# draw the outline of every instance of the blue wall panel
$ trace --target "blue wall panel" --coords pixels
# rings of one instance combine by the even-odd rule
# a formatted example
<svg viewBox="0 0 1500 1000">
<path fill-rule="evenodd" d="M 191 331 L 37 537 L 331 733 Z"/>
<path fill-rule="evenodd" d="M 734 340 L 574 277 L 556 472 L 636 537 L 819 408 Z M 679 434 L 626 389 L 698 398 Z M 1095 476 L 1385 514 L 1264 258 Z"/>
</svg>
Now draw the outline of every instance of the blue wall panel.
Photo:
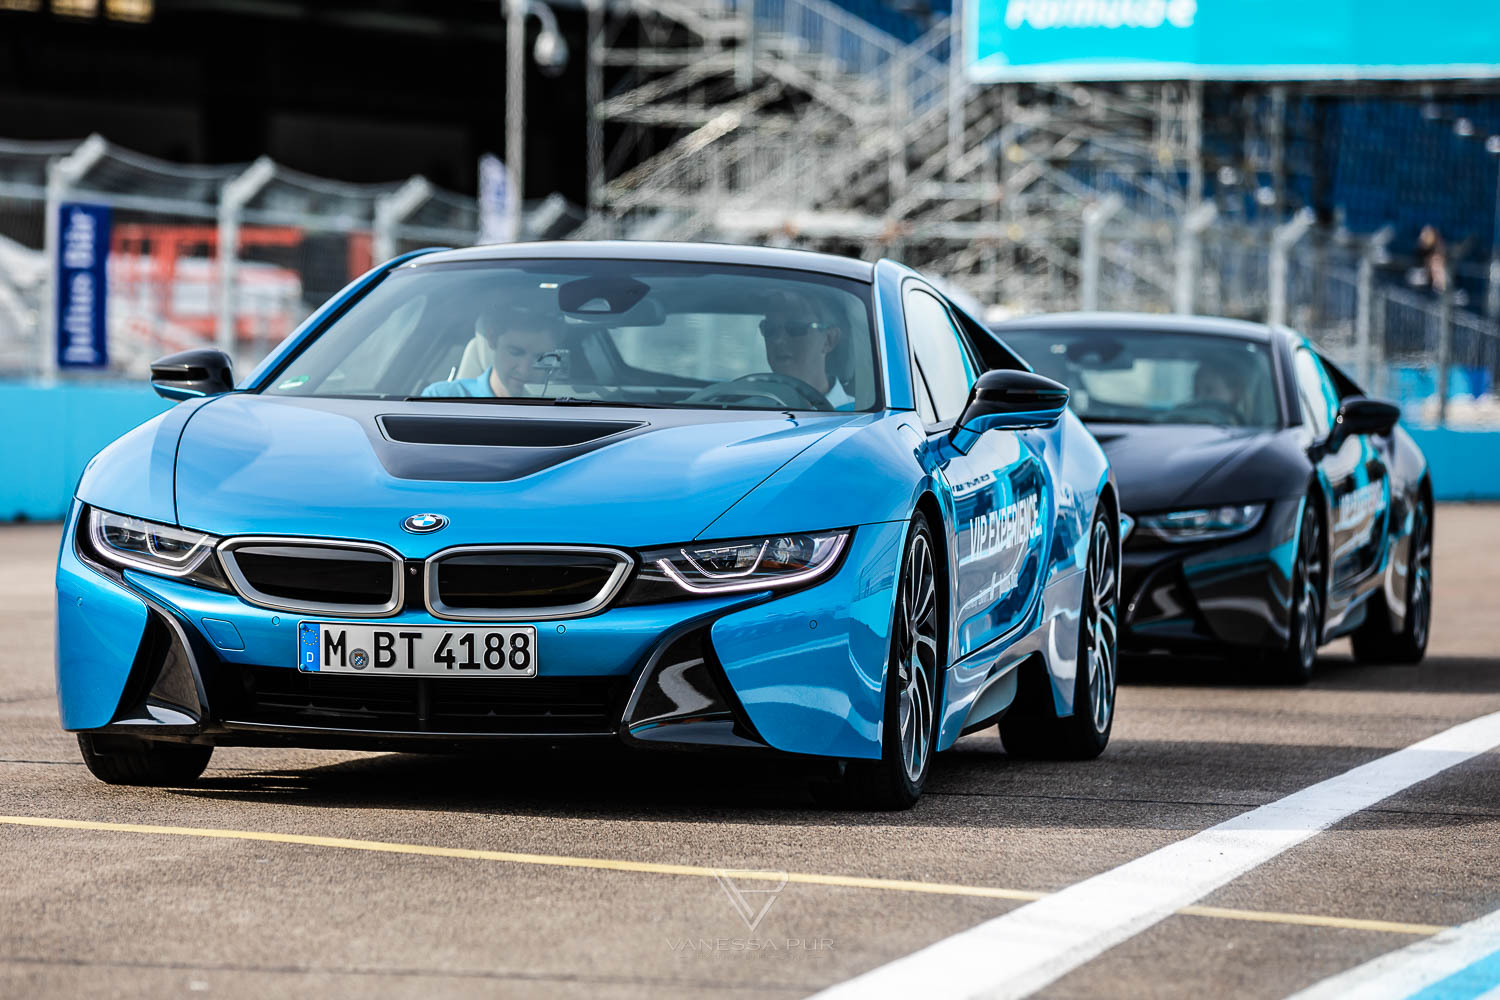
<svg viewBox="0 0 1500 1000">
<path fill-rule="evenodd" d="M 21 519 L 62 520 L 82 470 L 90 458 L 112 440 L 171 406 L 144 384 L 62 384 L 50 386 L 21 382 L 0 382 L 0 485 L 0 521 Z"/>
<path fill-rule="evenodd" d="M 110 441 L 173 405 L 155 395 L 147 386 L 68 384 L 49 386 L 22 382 L 0 383 L 0 520 L 62 520 L 85 463 Z M 1500 432 L 1410 427 L 1410 433 L 1424 451 L 1430 465 L 1438 499 L 1467 500 L 1500 500 Z"/>
<path fill-rule="evenodd" d="M 1435 497 L 1440 500 L 1500 500 L 1500 431 L 1408 427 L 1409 432 L 1425 454 L 1430 467 Z"/>
</svg>

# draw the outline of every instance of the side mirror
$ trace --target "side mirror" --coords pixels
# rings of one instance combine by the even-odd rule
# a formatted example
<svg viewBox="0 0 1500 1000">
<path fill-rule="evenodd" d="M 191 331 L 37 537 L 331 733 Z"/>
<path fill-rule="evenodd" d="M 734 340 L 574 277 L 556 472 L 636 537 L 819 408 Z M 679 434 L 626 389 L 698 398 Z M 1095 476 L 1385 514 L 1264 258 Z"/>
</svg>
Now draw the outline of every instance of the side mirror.
<svg viewBox="0 0 1500 1000">
<path fill-rule="evenodd" d="M 152 388 L 162 397 L 173 400 L 183 400 L 229 392 L 233 387 L 230 358 L 222 350 L 204 348 L 185 351 L 161 358 L 151 363 L 150 376 Z"/>
<path fill-rule="evenodd" d="M 1051 425 L 1060 418 L 1067 405 L 1070 390 L 1062 384 L 1035 373 L 1016 370 L 1000 369 L 982 373 L 972 390 L 969 399 L 950 436 L 955 448 L 966 453 L 981 434 L 989 430 L 1034 428 Z"/>
<path fill-rule="evenodd" d="M 1385 401 L 1359 396 L 1346 398 L 1341 404 L 1330 437 L 1335 442 L 1340 442 L 1349 437 L 1360 435 L 1390 433 L 1402 414 L 1397 405 Z"/>
</svg>

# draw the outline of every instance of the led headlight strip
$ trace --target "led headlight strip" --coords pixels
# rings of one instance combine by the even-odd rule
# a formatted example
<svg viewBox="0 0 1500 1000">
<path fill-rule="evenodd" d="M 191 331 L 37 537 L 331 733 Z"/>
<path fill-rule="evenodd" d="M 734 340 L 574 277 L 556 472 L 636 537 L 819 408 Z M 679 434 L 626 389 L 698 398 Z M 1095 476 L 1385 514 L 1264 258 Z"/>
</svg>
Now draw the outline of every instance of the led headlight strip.
<svg viewBox="0 0 1500 1000">
<path fill-rule="evenodd" d="M 1139 517 L 1137 527 L 1151 532 L 1158 537 L 1169 542 L 1187 542 L 1225 538 L 1247 533 L 1255 528 L 1264 512 L 1266 503 L 1254 503 L 1182 510 Z"/>
<path fill-rule="evenodd" d="M 687 593 L 701 595 L 784 588 L 805 583 L 823 574 L 836 564 L 851 533 L 848 529 L 811 534 L 793 534 L 720 542 L 696 543 L 642 552 L 643 561 L 656 567 L 667 579 Z"/>
<path fill-rule="evenodd" d="M 212 554 L 217 538 L 206 534 L 142 519 L 91 508 L 88 512 L 88 535 L 95 553 L 102 559 L 120 568 L 131 568 L 175 578 L 187 577 L 195 573 Z"/>
</svg>

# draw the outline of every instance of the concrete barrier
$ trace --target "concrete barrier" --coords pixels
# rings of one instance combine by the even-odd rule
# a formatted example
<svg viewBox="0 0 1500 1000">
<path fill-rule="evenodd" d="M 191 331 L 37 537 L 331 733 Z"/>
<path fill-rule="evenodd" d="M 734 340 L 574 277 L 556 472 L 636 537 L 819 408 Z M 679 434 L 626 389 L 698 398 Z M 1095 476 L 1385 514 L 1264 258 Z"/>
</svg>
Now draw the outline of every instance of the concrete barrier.
<svg viewBox="0 0 1500 1000">
<path fill-rule="evenodd" d="M 1409 432 L 1423 451 L 1428 461 L 1436 498 L 1440 500 L 1500 500 L 1500 430 L 1480 430 L 1409 427 Z"/>
<path fill-rule="evenodd" d="M 0 510 L 0 521 L 62 519 L 83 468 L 90 458 L 113 439 L 173 405 L 155 395 L 147 385 L 70 383 L 50 385 L 14 381 L 0 384 Z M 1500 431 L 1413 428 L 1409 430 L 1428 457 L 1437 498 L 1447 500 L 1500 500 Z"/>
<path fill-rule="evenodd" d="M 117 437 L 173 405 L 157 396 L 146 384 L 114 383 L 107 384 L 65 383 L 50 386 L 23 382 L 0 383 L 0 520 L 61 520 L 85 465 L 92 456 Z"/>
</svg>

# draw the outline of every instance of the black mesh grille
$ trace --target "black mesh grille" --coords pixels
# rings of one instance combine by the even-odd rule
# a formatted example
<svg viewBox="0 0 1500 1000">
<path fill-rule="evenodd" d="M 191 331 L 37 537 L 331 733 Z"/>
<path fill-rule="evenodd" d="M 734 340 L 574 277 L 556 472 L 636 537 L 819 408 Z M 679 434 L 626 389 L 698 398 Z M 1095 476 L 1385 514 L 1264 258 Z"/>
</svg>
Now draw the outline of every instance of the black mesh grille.
<svg viewBox="0 0 1500 1000">
<path fill-rule="evenodd" d="M 235 548 L 231 556 L 246 581 L 262 595 L 290 602 L 380 607 L 394 600 L 392 559 L 374 551 L 271 544 L 252 544 Z"/>
<path fill-rule="evenodd" d="M 434 567 L 436 599 L 449 609 L 460 611 L 488 609 L 532 609 L 562 607 L 592 603 L 604 591 L 620 564 L 617 558 L 602 554 L 521 552 L 496 552 L 462 553 L 442 558 Z"/>
<path fill-rule="evenodd" d="M 627 677 L 555 677 L 519 679 L 398 678 L 308 674 L 289 668 L 250 667 L 242 669 L 239 697 L 230 717 L 233 721 L 357 730 L 507 734 L 613 733 L 627 690 Z"/>
</svg>

